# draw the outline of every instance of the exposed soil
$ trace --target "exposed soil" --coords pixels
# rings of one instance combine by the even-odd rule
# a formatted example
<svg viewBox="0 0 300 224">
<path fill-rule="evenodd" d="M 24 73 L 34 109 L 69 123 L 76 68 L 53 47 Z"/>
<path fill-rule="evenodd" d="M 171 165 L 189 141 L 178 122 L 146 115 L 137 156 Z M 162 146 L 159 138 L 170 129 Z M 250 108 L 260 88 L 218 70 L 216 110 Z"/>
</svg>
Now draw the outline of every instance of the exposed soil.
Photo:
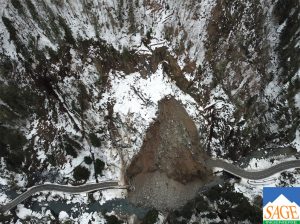
<svg viewBox="0 0 300 224">
<path fill-rule="evenodd" d="M 211 179 L 212 173 L 205 165 L 205 161 L 208 157 L 199 145 L 198 131 L 193 121 L 189 116 L 181 104 L 173 98 L 162 100 L 159 104 L 159 114 L 156 122 L 153 123 L 148 130 L 141 150 L 133 160 L 127 171 L 127 176 L 135 187 L 135 191 L 130 193 L 129 197 L 133 202 L 140 203 L 160 209 L 165 208 L 174 208 L 182 204 L 193 197 L 201 185 Z"/>
</svg>

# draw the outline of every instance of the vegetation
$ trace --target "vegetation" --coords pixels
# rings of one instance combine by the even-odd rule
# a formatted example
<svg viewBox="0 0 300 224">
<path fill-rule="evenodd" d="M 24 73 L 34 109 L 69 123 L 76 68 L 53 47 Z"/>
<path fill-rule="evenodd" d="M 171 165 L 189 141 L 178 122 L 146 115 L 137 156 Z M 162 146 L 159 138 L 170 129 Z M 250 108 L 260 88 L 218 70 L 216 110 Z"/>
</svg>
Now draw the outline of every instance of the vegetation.
<svg viewBox="0 0 300 224">
<path fill-rule="evenodd" d="M 4 105 L 0 105 L 0 121 L 1 123 L 5 123 L 9 121 L 13 121 L 18 118 L 17 114 L 13 113 L 12 112 L 9 108 Z"/>
<path fill-rule="evenodd" d="M 62 222 L 64 223 L 62 224 L 73 224 L 75 222 L 72 220 L 67 220 Z"/>
<path fill-rule="evenodd" d="M 132 52 L 127 49 L 129 48 L 124 47 L 123 50 L 122 54 L 122 58 L 125 62 L 128 61 L 129 62 L 131 60 L 132 56 Z"/>
<path fill-rule="evenodd" d="M 21 15 L 22 13 L 24 16 L 24 8 L 22 4 L 21 4 L 19 0 L 11 0 L 11 2 L 15 9 L 16 8 L 17 9 L 19 14 Z"/>
<path fill-rule="evenodd" d="M 50 27 L 48 25 L 43 19 L 44 18 L 39 17 L 38 13 L 35 6 L 32 2 L 31 0 L 26 0 L 25 2 L 29 11 L 33 19 L 38 25 L 41 29 L 43 29 L 47 37 L 48 37 L 52 40 L 54 40 L 51 35 Z"/>
<path fill-rule="evenodd" d="M 248 220 L 252 223 L 261 223 L 261 210 L 257 207 L 250 204 L 247 198 L 245 198 L 243 194 L 235 192 L 231 184 L 227 184 L 223 187 L 217 186 L 212 188 L 203 195 L 199 195 L 193 200 L 189 202 L 185 205 L 179 210 L 172 212 L 169 217 L 171 223 L 188 223 L 194 213 L 199 219 L 204 218 L 211 219 L 215 219 L 219 217 L 222 220 L 231 220 L 232 223 L 242 222 Z M 209 206 L 215 203 L 217 206 Z"/>
<path fill-rule="evenodd" d="M 78 155 L 76 151 L 77 150 L 73 148 L 71 144 L 67 143 L 65 147 L 66 153 L 67 155 L 71 155 L 72 157 L 76 158 Z"/>
<path fill-rule="evenodd" d="M 128 5 L 129 9 L 128 11 L 129 27 L 129 31 L 130 33 L 134 33 L 136 31 L 135 20 L 134 11 L 133 0 L 128 0 Z"/>
<path fill-rule="evenodd" d="M 17 41 L 18 37 L 17 36 L 17 31 L 14 27 L 13 24 L 7 17 L 3 16 L 2 19 L 2 20 L 10 35 L 10 39 L 14 41 Z"/>
<path fill-rule="evenodd" d="M 158 214 L 158 211 L 155 209 L 151 209 L 153 210 L 148 211 L 145 217 L 143 218 L 142 223 L 143 224 L 153 224 L 157 222 L 159 212 Z"/>
<path fill-rule="evenodd" d="M 9 169 L 12 170 L 17 170 L 21 168 L 22 168 L 22 163 L 24 162 L 25 158 L 24 151 L 22 150 L 18 150 L 20 151 L 13 152 L 8 155 L 6 159 L 7 164 Z"/>
<path fill-rule="evenodd" d="M 149 45 L 151 41 L 152 29 L 151 27 L 146 33 L 146 35 L 142 40 L 142 41 L 147 47 L 148 43 Z"/>
<path fill-rule="evenodd" d="M 261 210 L 255 207 L 250 204 L 247 198 L 246 199 L 242 193 L 240 193 L 234 192 L 232 185 L 227 184 L 222 188 L 218 186 L 213 188 L 206 194 L 211 202 L 212 201 L 216 200 L 215 201 L 219 202 L 218 205 L 220 210 L 218 213 L 220 218 L 230 217 L 234 220 L 238 220 L 240 221 L 244 220 L 248 220 L 252 223 L 260 223 L 261 221 Z M 223 203 L 221 203 L 221 200 L 226 201 Z"/>
<path fill-rule="evenodd" d="M 169 41 L 171 41 L 174 35 L 175 31 L 173 26 L 166 26 L 165 28 L 165 32 L 164 36 L 165 34 L 165 39 Z"/>
<path fill-rule="evenodd" d="M 28 0 L 24 1 L 26 2 L 29 12 L 31 15 L 34 21 L 38 23 L 39 25 L 40 21 L 38 17 L 38 13 L 34 5 L 31 1 L 32 0 Z"/>
<path fill-rule="evenodd" d="M 21 150 L 27 141 L 25 137 L 20 131 L 13 129 L 11 129 L 6 127 L 0 126 L 0 134 L 1 138 L 0 139 L 0 143 L 9 147 L 10 151 L 16 151 Z"/>
<path fill-rule="evenodd" d="M 79 88 L 79 92 L 78 99 L 81 110 L 80 112 L 82 113 L 88 109 L 89 107 L 89 100 L 90 98 L 87 90 L 83 83 L 79 83 L 78 88 Z"/>
<path fill-rule="evenodd" d="M 2 20 L 10 35 L 10 39 L 13 40 L 16 46 L 17 53 L 21 53 L 24 57 L 25 58 L 30 62 L 32 61 L 31 57 L 27 49 L 24 45 L 19 39 L 17 35 L 17 31 L 14 27 L 13 24 L 7 17 L 3 16 L 2 15 Z"/>
<path fill-rule="evenodd" d="M 7 168 L 14 171 L 19 170 L 22 166 L 22 162 L 24 162 L 25 158 L 26 152 L 23 148 L 27 142 L 27 140 L 23 134 L 19 131 L 18 130 L 0 126 L 0 157 L 2 157 L 6 160 L 7 164 Z"/>
<path fill-rule="evenodd" d="M 124 0 L 119 0 L 118 3 L 118 7 L 117 11 L 118 15 L 118 19 L 120 23 L 121 28 L 123 25 L 124 20 L 123 17 L 123 10 Z"/>
<path fill-rule="evenodd" d="M 299 48 L 295 46 L 297 46 L 297 38 L 295 38 L 298 34 L 300 18 L 299 17 L 300 9 L 298 1 L 290 1 L 278 0 L 274 8 L 274 14 L 277 19 L 279 25 L 285 23 L 284 27 L 281 33 L 279 45 L 277 49 L 279 54 L 280 65 L 283 70 L 280 75 L 280 78 L 283 83 L 286 83 L 297 72 L 299 68 L 300 60 L 298 56 L 300 52 Z M 294 9 L 295 13 L 291 13 Z"/>
<path fill-rule="evenodd" d="M 76 167 L 73 172 L 73 176 L 76 181 L 80 181 L 84 180 L 85 181 L 89 178 L 90 174 L 90 171 L 85 167 L 79 165 L 79 166 Z"/>
<path fill-rule="evenodd" d="M 38 96 L 28 88 L 22 88 L 18 87 L 16 83 L 10 83 L 7 85 L 0 85 L 0 95 L 2 100 L 7 104 L 8 104 L 11 109 L 16 112 L 22 117 L 25 117 L 31 114 L 36 108 L 36 107 L 40 102 L 40 97 Z"/>
<path fill-rule="evenodd" d="M 3 223 L 9 223 L 12 217 L 13 219 L 13 217 L 11 214 L 7 215 L 0 214 L 0 222 Z"/>
<path fill-rule="evenodd" d="M 94 167 L 95 167 L 95 173 L 99 175 L 102 175 L 102 172 L 105 167 L 105 163 L 99 159 L 96 159 Z"/>
<path fill-rule="evenodd" d="M 48 22 L 44 22 L 44 20 L 41 25 L 42 25 L 42 27 L 46 32 L 48 37 L 52 40 L 56 42 L 62 39 L 60 39 L 61 32 L 57 24 L 56 25 L 57 18 L 50 7 L 44 2 L 46 1 L 41 1 L 41 3 L 43 6 L 45 11 L 48 15 Z M 48 27 L 50 26 L 53 33 L 53 35 L 51 35 L 49 30 Z"/>
<path fill-rule="evenodd" d="M 152 33 L 153 31 L 151 27 L 148 31 L 147 30 L 146 36 L 150 43 Z"/>
<path fill-rule="evenodd" d="M 107 216 L 109 215 L 105 215 L 104 218 L 106 219 L 106 223 L 109 224 L 121 224 L 124 223 L 115 216 L 113 215 Z"/>
<path fill-rule="evenodd" d="M 69 136 L 66 135 L 65 134 L 63 142 L 64 141 L 65 148 L 67 155 L 70 155 L 75 158 L 78 156 L 77 150 L 80 150 L 81 146 L 79 143 L 69 137 Z"/>
<path fill-rule="evenodd" d="M 59 17 L 59 23 L 61 27 L 63 27 L 65 34 L 65 38 L 66 42 L 67 42 L 72 45 L 75 45 L 76 43 L 76 42 L 72 34 L 72 31 L 71 30 L 65 21 L 65 19 L 61 17 Z"/>
<path fill-rule="evenodd" d="M 91 157 L 87 156 L 84 157 L 84 162 L 88 165 L 92 164 L 93 161 Z"/>
<path fill-rule="evenodd" d="M 89 136 L 91 143 L 94 147 L 100 147 L 101 145 L 101 141 L 97 136 L 96 134 L 92 133 L 90 133 Z"/>
</svg>

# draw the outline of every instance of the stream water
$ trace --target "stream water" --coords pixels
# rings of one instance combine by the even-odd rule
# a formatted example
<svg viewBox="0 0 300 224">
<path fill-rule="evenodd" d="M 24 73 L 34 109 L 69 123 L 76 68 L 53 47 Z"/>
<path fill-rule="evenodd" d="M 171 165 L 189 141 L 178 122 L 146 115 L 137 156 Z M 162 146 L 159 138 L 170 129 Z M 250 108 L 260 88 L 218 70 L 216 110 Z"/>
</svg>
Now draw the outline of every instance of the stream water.
<svg viewBox="0 0 300 224">
<path fill-rule="evenodd" d="M 126 199 L 116 199 L 108 201 L 102 204 L 96 201 L 91 202 L 87 204 L 73 203 L 69 203 L 66 199 L 61 199 L 57 201 L 48 201 L 40 202 L 28 199 L 26 203 L 30 202 L 32 211 L 40 212 L 46 209 L 50 209 L 54 215 L 58 216 L 61 211 L 65 211 L 71 216 L 75 217 L 84 212 L 95 212 L 104 213 L 113 211 L 118 214 L 127 215 L 136 215 L 139 219 L 143 219 L 147 213 L 151 208 L 143 207 L 139 207 L 130 202 Z M 250 155 L 240 160 L 238 165 L 242 167 L 247 166 L 251 158 L 267 158 L 279 156 L 299 156 L 299 154 L 294 150 L 290 148 L 280 148 L 282 149 L 271 150 L 267 150 L 255 151 Z M 199 188 L 199 193 L 201 193 L 208 190 L 212 187 L 217 185 L 222 184 L 228 180 L 225 176 L 221 177 L 216 177 L 215 180 L 208 184 Z M 9 189 L 4 185 L 0 185 L 1 191 L 6 193 L 7 196 L 12 199 L 19 195 L 15 190 Z"/>
<path fill-rule="evenodd" d="M 69 216 L 77 217 L 80 213 L 87 212 L 97 212 L 105 214 L 105 213 L 113 211 L 118 214 L 127 215 L 131 215 L 135 214 L 139 219 L 143 219 L 144 217 L 150 209 L 146 207 L 140 207 L 136 206 L 130 202 L 126 199 L 115 199 L 107 201 L 103 204 L 101 204 L 97 201 L 94 201 L 87 204 L 77 203 L 71 203 L 65 199 L 61 199 L 57 201 L 44 201 L 40 202 L 32 200 L 30 198 L 25 201 L 30 201 L 31 206 L 30 207 L 32 211 L 41 212 L 46 209 L 50 209 L 54 215 L 58 216 L 61 211 L 67 212 Z M 20 195 L 14 190 L 7 190 L 7 186 L 1 185 L 0 186 L 1 191 L 6 193 L 7 196 L 12 199 Z"/>
</svg>

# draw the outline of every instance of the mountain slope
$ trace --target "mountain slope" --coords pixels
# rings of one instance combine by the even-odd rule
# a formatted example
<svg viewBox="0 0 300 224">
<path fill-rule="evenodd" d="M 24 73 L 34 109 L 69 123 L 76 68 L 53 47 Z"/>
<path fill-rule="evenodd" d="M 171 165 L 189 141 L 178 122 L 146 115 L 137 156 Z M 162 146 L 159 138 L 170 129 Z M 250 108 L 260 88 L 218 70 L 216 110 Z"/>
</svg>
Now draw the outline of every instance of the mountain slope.
<svg viewBox="0 0 300 224">
<path fill-rule="evenodd" d="M 294 152 L 300 151 L 300 119 L 299 24 L 300 6 L 298 1 L 235 1 L 191 0 L 185 1 L 155 0 L 98 1 L 38 0 L 0 0 L 0 132 L 1 182 L 8 187 L 25 188 L 48 181 L 79 184 L 89 181 L 112 179 L 123 179 L 125 169 L 140 150 L 147 130 L 156 118 L 159 102 L 168 96 L 174 96 L 184 107 L 199 131 L 199 146 L 212 156 L 237 161 L 259 149 L 266 150 L 270 148 L 291 147 Z M 112 197 L 122 197 L 122 190 L 112 194 L 103 191 L 103 202 Z M 8 200 L 6 193 L 1 192 L 2 203 Z M 18 218 L 18 211 L 11 216 Z M 79 196 L 74 196 L 79 200 L 84 200 Z M 95 194 L 97 201 L 101 197 Z"/>
</svg>

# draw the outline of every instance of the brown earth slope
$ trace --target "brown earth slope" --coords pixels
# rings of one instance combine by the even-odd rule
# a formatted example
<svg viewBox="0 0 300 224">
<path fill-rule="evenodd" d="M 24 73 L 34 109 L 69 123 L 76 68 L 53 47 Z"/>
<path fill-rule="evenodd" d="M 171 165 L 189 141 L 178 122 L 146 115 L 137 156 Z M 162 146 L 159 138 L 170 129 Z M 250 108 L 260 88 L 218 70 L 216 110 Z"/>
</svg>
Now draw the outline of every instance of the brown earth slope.
<svg viewBox="0 0 300 224">
<path fill-rule="evenodd" d="M 198 132 L 193 120 L 189 116 L 181 104 L 173 98 L 163 99 L 159 104 L 159 112 L 157 120 L 152 124 L 148 130 L 142 147 L 140 151 L 133 160 L 127 171 L 127 176 L 136 188 L 135 192 L 130 193 L 129 198 L 134 198 L 133 202 L 139 202 L 160 208 L 159 204 L 168 207 L 174 207 L 180 201 L 185 201 L 192 198 L 201 185 L 211 179 L 211 171 L 205 165 L 205 160 L 208 158 L 204 151 L 202 151 L 199 145 Z M 176 204 L 173 200 L 175 193 L 177 198 Z M 149 203 L 149 196 L 153 200 L 148 204 L 146 198 Z M 173 203 L 165 202 L 169 200 Z M 160 200 L 162 203 L 156 200 Z"/>
</svg>

